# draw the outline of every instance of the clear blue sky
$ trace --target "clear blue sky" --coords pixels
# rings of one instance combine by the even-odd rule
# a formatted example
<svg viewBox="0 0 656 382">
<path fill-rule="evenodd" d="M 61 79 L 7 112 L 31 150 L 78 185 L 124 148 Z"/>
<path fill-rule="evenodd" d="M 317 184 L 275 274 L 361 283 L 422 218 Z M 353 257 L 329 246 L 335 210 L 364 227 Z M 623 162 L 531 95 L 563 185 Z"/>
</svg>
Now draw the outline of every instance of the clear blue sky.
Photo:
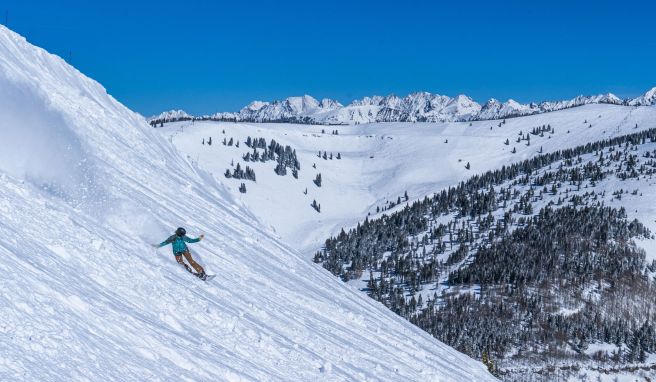
<svg viewBox="0 0 656 382">
<path fill-rule="evenodd" d="M 195 114 L 237 110 L 254 99 L 269 100 L 304 94 L 339 99 L 343 104 L 366 95 L 428 91 L 453 96 L 463 92 L 481 103 L 491 97 L 529 102 L 611 91 L 622 97 L 635 96 L 656 85 L 656 37 L 654 33 L 655 1 L 449 1 L 233 1 L 162 1 L 0 0 L 0 12 L 8 11 L 8 25 L 31 42 L 65 58 L 84 73 L 102 83 L 111 94 L 131 108 L 147 116 L 166 109 L 181 108 Z"/>
</svg>

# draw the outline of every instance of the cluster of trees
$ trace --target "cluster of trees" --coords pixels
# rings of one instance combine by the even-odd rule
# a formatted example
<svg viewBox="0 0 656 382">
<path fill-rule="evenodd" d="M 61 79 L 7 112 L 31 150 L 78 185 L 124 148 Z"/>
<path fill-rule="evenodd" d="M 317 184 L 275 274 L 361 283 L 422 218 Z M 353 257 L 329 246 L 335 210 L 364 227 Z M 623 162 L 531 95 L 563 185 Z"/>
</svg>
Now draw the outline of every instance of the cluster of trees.
<svg viewBox="0 0 656 382">
<path fill-rule="evenodd" d="M 240 164 L 238 162 L 235 168 L 231 174 L 230 169 L 226 169 L 225 176 L 226 178 L 243 179 L 249 180 L 256 181 L 256 176 L 254 170 L 248 166 L 245 167 L 245 170 L 241 168 Z"/>
<path fill-rule="evenodd" d="M 232 136 L 228 141 L 226 137 L 224 137 L 223 142 L 222 142 L 224 146 L 233 146 L 234 143 L 236 148 L 237 147 L 238 148 L 239 146 L 239 141 L 236 141 L 236 144 Z M 211 136 L 210 138 L 210 143 L 211 141 Z M 211 146 L 211 143 L 210 144 Z"/>
<path fill-rule="evenodd" d="M 544 137 L 544 133 L 554 134 L 555 130 L 552 128 L 550 124 L 539 126 L 538 126 L 531 129 L 531 134 L 537 136 Z"/>
<path fill-rule="evenodd" d="M 542 155 L 472 177 L 466 181 L 406 206 L 403 210 L 372 220 L 366 219 L 354 228 L 326 240 L 324 248 L 315 254 L 314 260 L 344 280 L 357 279 L 368 273 L 367 293 L 443 341 L 472 356 L 480 358 L 484 352 L 498 360 L 519 349 L 518 357 L 530 358 L 541 352 L 558 357 L 571 357 L 571 348 L 582 353 L 591 340 L 618 344 L 617 354 L 595 354 L 600 360 L 640 361 L 648 353 L 656 351 L 655 309 L 637 309 L 645 303 L 651 307 L 656 289 L 646 274 L 656 271 L 656 263 L 646 264 L 644 252 L 635 245 L 633 238 L 650 236 L 649 231 L 638 221 L 627 221 L 625 210 L 606 207 L 600 200 L 606 192 L 595 187 L 597 183 L 611 175 L 620 179 L 652 177 L 656 168 L 656 151 L 639 150 L 639 144 L 656 141 L 656 128 Z M 475 286 L 481 290 L 478 298 L 466 292 L 427 297 L 426 285 L 445 283 L 454 291 Z M 575 314 L 560 313 L 565 306 L 575 307 Z M 583 291 L 596 291 L 587 295 Z"/>
<path fill-rule="evenodd" d="M 408 202 L 409 198 L 408 194 L 406 189 L 403 196 L 403 200 L 401 196 L 398 196 L 396 202 L 392 201 L 386 201 L 382 208 L 379 206 L 376 207 L 376 213 L 380 213 L 381 211 L 385 211 L 389 209 L 393 208 L 397 205 L 401 204 L 402 202 Z"/>
<path fill-rule="evenodd" d="M 332 151 L 329 155 L 325 150 L 322 155 L 321 151 L 320 150 L 318 153 L 318 157 L 321 158 L 323 158 L 325 160 L 331 160 L 333 159 L 333 155 Z M 336 158 L 337 160 L 341 159 L 341 155 L 338 151 Z"/>
<path fill-rule="evenodd" d="M 654 308 L 653 296 L 656 285 L 645 276 L 645 253 L 632 242 L 632 238 L 650 236 L 649 231 L 637 221 L 627 221 L 624 210 L 597 206 L 578 209 L 570 206 L 557 209 L 545 208 L 537 215 L 527 220 L 527 225 L 519 228 L 487 247 L 480 247 L 473 257 L 473 263 L 449 273 L 448 283 L 453 288 L 474 284 L 480 286 L 479 298 L 467 293 L 444 298 L 437 307 L 433 298 L 422 311 L 402 310 L 411 321 L 445 342 L 470 355 L 479 357 L 486 351 L 500 358 L 511 351 L 526 355 L 542 351 L 549 357 L 568 358 L 568 347 L 582 354 L 592 341 L 599 341 L 629 348 L 614 355 L 602 354 L 597 357 L 618 357 L 624 362 L 643 361 L 645 353 L 656 351 L 656 327 L 648 307 Z M 573 308 L 570 312 L 562 310 L 565 306 Z M 586 295 L 585 289 L 595 291 Z"/>
<path fill-rule="evenodd" d="M 624 208 L 616 209 L 608 207 L 586 206 L 579 208 L 572 206 L 566 206 L 555 210 L 550 207 L 544 208 L 536 215 L 525 220 L 524 226 L 519 227 L 499 240 L 479 249 L 474 257 L 474 261 L 466 267 L 451 272 L 448 279 L 450 285 L 464 284 L 499 285 L 509 284 L 519 288 L 559 280 L 559 288 L 580 288 L 593 281 L 598 282 L 603 278 L 607 281 L 617 282 L 624 275 L 640 275 L 644 267 L 644 252 L 626 244 L 633 237 L 650 238 L 650 232 L 637 220 L 627 222 Z"/>
<path fill-rule="evenodd" d="M 252 138 L 248 136 L 245 142 L 246 146 L 253 149 L 253 152 L 246 153 L 242 158 L 247 162 L 263 162 L 276 160 L 277 164 L 274 170 L 277 174 L 283 176 L 287 174 L 287 168 L 291 169 L 293 177 L 298 178 L 298 172 L 301 168 L 300 163 L 297 158 L 296 151 L 288 145 L 283 146 L 274 140 L 276 139 L 271 139 L 271 141 L 267 146 L 265 138 Z"/>
<path fill-rule="evenodd" d="M 313 200 L 312 204 L 311 205 L 312 208 L 316 210 L 316 211 L 320 213 L 321 209 L 320 203 L 319 205 L 316 201 L 317 200 Z"/>
</svg>

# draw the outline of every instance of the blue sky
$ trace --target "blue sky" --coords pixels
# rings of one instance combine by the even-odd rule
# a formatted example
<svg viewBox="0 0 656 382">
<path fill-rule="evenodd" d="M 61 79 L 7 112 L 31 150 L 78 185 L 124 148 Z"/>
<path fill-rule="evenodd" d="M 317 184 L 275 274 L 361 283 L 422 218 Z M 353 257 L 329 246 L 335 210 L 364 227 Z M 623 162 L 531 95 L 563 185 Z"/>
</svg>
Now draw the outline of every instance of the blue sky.
<svg viewBox="0 0 656 382">
<path fill-rule="evenodd" d="M 511 97 L 523 103 L 611 91 L 622 97 L 635 96 L 656 85 L 656 40 L 653 31 L 656 2 L 648 1 L 412 1 L 197 1 L 160 1 L 0 0 L 3 24 L 8 11 L 8 26 L 26 37 L 31 42 L 65 58 L 84 73 L 102 83 L 119 101 L 147 116 L 166 109 L 181 108 L 196 114 L 238 110 L 253 99 L 270 100 L 305 94 L 336 99 L 344 103 L 366 95 L 426 91 L 453 96 L 463 92 L 481 103 L 491 97 L 505 100 Z"/>
</svg>

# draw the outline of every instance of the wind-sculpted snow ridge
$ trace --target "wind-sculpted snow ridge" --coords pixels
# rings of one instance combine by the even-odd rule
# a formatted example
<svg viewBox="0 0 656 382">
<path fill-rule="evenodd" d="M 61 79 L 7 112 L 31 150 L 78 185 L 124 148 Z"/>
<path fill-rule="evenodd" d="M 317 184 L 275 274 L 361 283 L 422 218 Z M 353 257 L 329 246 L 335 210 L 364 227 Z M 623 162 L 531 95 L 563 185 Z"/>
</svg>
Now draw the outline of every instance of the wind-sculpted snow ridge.
<svg viewBox="0 0 656 382">
<path fill-rule="evenodd" d="M 381 122 L 457 122 L 491 120 L 545 113 L 590 104 L 604 104 L 638 106 L 650 106 L 656 104 L 656 88 L 653 88 L 643 95 L 631 100 L 622 100 L 611 93 L 588 96 L 579 96 L 569 100 L 522 104 L 511 99 L 502 103 L 494 98 L 481 105 L 465 95 L 459 95 L 454 98 L 425 92 L 412 93 L 402 99 L 394 95 L 366 97 L 343 107 L 338 101 L 327 99 L 319 101 L 308 95 L 300 97 L 291 97 L 281 101 L 267 102 L 255 101 L 236 113 L 225 112 L 202 116 L 193 117 L 183 112 L 174 110 L 149 118 L 151 124 L 192 119 L 223 121 L 264 122 L 283 122 L 313 124 L 351 124 Z M 184 115 L 177 119 L 177 114 Z"/>
<path fill-rule="evenodd" d="M 4 238 L 0 247 L 0 289 L 0 381 L 65 381 L 78 380 L 129 381 L 162 380 L 213 381 L 326 380 L 481 381 L 493 379 L 483 365 L 442 344 L 303 258 L 264 228 L 213 178 L 187 161 L 141 117 L 114 100 L 98 83 L 4 27 L 0 27 L 0 115 L 5 151 L 0 158 L 0 234 Z M 206 233 L 206 239 L 192 248 L 197 260 L 218 277 L 205 284 L 176 265 L 168 247 L 155 252 L 147 243 L 159 242 L 180 224 L 192 235 Z"/>
</svg>

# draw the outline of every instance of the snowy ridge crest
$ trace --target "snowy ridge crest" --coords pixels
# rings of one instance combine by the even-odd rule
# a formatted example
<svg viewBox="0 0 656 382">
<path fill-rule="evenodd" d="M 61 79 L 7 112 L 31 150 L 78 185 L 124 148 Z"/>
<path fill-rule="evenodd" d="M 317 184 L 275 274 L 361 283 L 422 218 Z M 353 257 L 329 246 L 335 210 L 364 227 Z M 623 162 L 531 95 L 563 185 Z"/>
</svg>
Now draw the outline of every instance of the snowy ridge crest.
<svg viewBox="0 0 656 382">
<path fill-rule="evenodd" d="M 351 124 L 381 122 L 458 122 L 500 119 L 544 113 L 590 104 L 609 104 L 635 106 L 650 106 L 656 104 L 656 86 L 638 98 L 623 100 L 611 93 L 588 96 L 580 96 L 567 100 L 522 104 L 512 99 L 503 103 L 493 98 L 482 105 L 465 95 L 458 95 L 452 98 L 447 96 L 425 92 L 412 93 L 402 98 L 395 95 L 365 97 L 344 106 L 337 101 L 329 99 L 318 100 L 308 95 L 270 102 L 254 101 L 237 112 L 223 112 L 201 116 L 192 116 L 181 110 L 173 110 L 148 118 L 152 125 L 157 123 L 196 119 L 225 121 L 262 122 L 283 122 L 317 124 Z"/>
</svg>

